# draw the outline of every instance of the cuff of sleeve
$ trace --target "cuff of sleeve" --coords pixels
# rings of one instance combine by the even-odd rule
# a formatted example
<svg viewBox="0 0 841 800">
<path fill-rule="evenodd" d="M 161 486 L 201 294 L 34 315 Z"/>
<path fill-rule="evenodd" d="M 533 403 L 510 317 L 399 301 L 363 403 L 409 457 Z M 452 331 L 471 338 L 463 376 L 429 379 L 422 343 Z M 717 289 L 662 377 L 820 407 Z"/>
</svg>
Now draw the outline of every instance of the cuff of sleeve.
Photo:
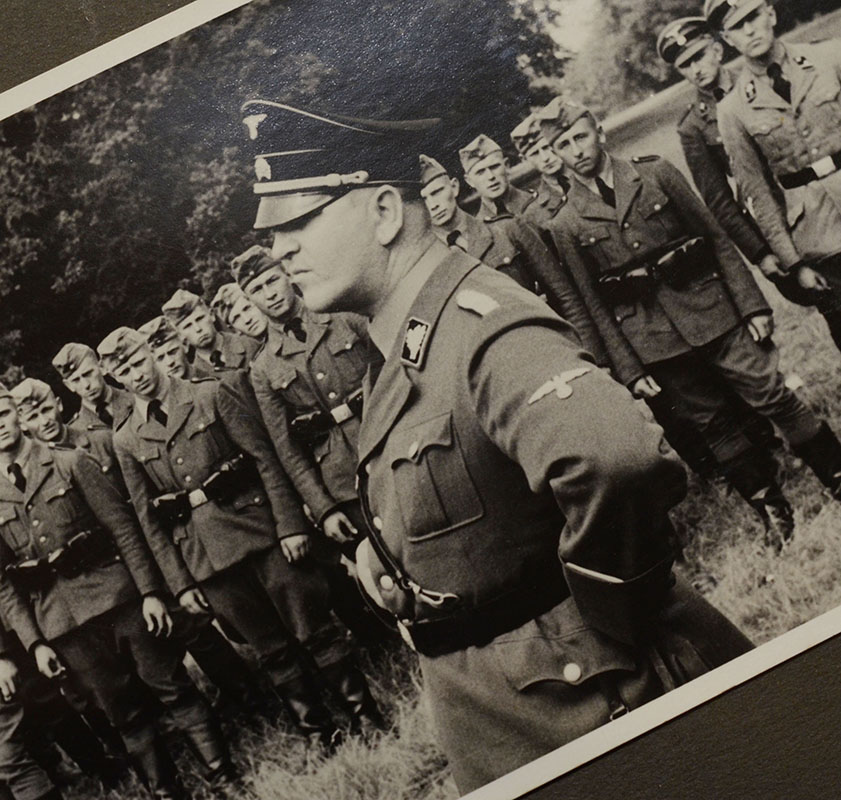
<svg viewBox="0 0 841 800">
<path fill-rule="evenodd" d="M 771 248 L 766 244 L 761 246 L 759 250 L 752 255 L 751 259 L 751 263 L 758 265 L 765 257 L 773 254 Z"/>
</svg>

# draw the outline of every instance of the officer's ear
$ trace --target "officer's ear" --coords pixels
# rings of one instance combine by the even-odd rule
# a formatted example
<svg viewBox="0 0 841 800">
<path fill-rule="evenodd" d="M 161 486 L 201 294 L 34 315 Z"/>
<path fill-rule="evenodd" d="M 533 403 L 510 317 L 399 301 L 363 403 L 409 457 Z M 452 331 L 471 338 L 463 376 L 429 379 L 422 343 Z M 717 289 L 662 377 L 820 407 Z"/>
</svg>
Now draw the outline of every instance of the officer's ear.
<svg viewBox="0 0 841 800">
<path fill-rule="evenodd" d="M 375 222 L 375 234 L 378 243 L 385 247 L 391 244 L 403 228 L 404 216 L 404 209 L 403 198 L 395 187 L 386 185 L 377 189 L 370 199 L 370 206 L 374 214 Z"/>
<path fill-rule="evenodd" d="M 724 49 L 723 45 L 720 41 L 716 40 L 711 43 L 710 48 L 715 55 L 718 61 L 719 62 L 723 61 L 724 53 Z"/>
<path fill-rule="evenodd" d="M 597 131 L 598 141 L 603 148 L 606 144 L 606 135 L 604 130 L 602 126 L 598 125 L 596 129 Z"/>
<path fill-rule="evenodd" d="M 458 197 L 460 189 L 460 183 L 458 179 L 453 176 L 450 180 L 450 184 L 452 188 L 455 197 Z"/>
<path fill-rule="evenodd" d="M 776 27 L 777 21 L 776 9 L 770 3 L 766 2 L 767 11 L 772 27 Z"/>
<path fill-rule="evenodd" d="M 476 186 L 474 182 L 470 177 L 469 173 L 465 173 L 464 176 L 464 180 L 467 184 L 469 186 L 473 189 L 475 190 Z"/>
<path fill-rule="evenodd" d="M 62 416 L 64 411 L 63 407 L 63 403 L 61 399 L 62 398 L 56 397 L 56 405 L 59 415 Z"/>
</svg>

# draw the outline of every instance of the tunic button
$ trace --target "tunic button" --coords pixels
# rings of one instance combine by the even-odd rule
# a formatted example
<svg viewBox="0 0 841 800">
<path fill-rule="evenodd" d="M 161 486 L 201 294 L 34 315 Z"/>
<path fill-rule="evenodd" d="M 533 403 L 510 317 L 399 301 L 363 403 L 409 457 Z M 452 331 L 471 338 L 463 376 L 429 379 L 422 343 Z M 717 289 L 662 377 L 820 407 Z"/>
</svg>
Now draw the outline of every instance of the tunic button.
<svg viewBox="0 0 841 800">
<path fill-rule="evenodd" d="M 408 449 L 408 457 L 413 458 L 417 453 L 419 449 L 419 441 L 413 441 L 410 445 Z"/>
<path fill-rule="evenodd" d="M 39 537 L 39 541 L 43 543 L 44 543 L 47 541 L 47 537 L 43 535 Z"/>
<path fill-rule="evenodd" d="M 661 210 L 662 207 L 661 204 L 657 203 L 655 203 L 653 208 L 654 208 L 655 211 L 657 211 Z"/>
<path fill-rule="evenodd" d="M 335 399 L 337 396 L 336 392 L 332 391 L 328 392 L 328 398 L 331 399 Z"/>
<path fill-rule="evenodd" d="M 183 457 L 177 457 L 176 459 L 176 463 L 179 465 L 183 464 L 184 462 L 184 461 Z"/>
<path fill-rule="evenodd" d="M 101 468 L 101 469 L 103 473 L 107 473 L 109 470 L 109 466 L 103 465 Z"/>
<path fill-rule="evenodd" d="M 512 261 L 511 260 L 509 257 L 504 257 L 503 259 L 503 263 L 508 264 Z"/>
<path fill-rule="evenodd" d="M 66 489 L 63 488 L 59 490 L 58 495 L 60 496 L 64 496 L 66 493 Z"/>
<path fill-rule="evenodd" d="M 372 468 L 372 467 L 371 463 L 366 463 L 365 468 L 365 470 L 366 474 L 370 475 Z"/>
<path fill-rule="evenodd" d="M 722 141 L 722 137 L 720 136 L 716 136 L 715 139 L 716 143 L 721 143 Z"/>
<path fill-rule="evenodd" d="M 572 661 L 564 666 L 563 671 L 563 676 L 566 681 L 570 683 L 574 683 L 581 679 L 582 672 L 581 667 Z"/>
<path fill-rule="evenodd" d="M 387 591 L 391 591 L 394 587 L 394 582 L 390 575 L 382 575 L 379 579 L 379 584 L 382 589 Z"/>
<path fill-rule="evenodd" d="M 346 342 L 345 347 L 345 349 L 349 350 L 351 349 L 353 345 L 352 342 Z"/>
<path fill-rule="evenodd" d="M 589 243 L 595 243 L 596 240 L 595 237 L 590 237 L 589 241 L 591 242 Z"/>
<path fill-rule="evenodd" d="M 256 503 L 260 503 L 262 499 L 260 496 L 255 496 L 253 502 Z"/>
<path fill-rule="evenodd" d="M 32 522 L 32 526 L 34 527 L 38 527 L 40 524 L 40 520 L 37 519 L 33 519 Z"/>
<path fill-rule="evenodd" d="M 815 147 L 813 147 L 811 151 L 813 153 L 811 154 L 816 154 L 819 152 L 819 148 Z"/>
<path fill-rule="evenodd" d="M 635 249 L 639 249 L 641 245 L 640 242 L 633 242 L 632 247 Z"/>
<path fill-rule="evenodd" d="M 27 511 L 31 510 L 33 506 L 32 503 L 27 503 L 26 505 L 26 509 Z"/>
<path fill-rule="evenodd" d="M 626 222 L 624 222 L 622 226 L 623 228 L 623 229 L 627 230 L 630 226 L 630 223 Z"/>
<path fill-rule="evenodd" d="M 323 380 L 325 377 L 325 373 L 321 372 L 317 372 L 315 377 L 316 377 L 317 380 Z"/>
<path fill-rule="evenodd" d="M 187 483 L 191 483 L 192 481 L 192 479 L 190 475 L 186 475 L 183 480 Z"/>
<path fill-rule="evenodd" d="M 374 516 L 372 520 L 373 525 L 378 531 L 382 531 L 382 526 L 383 524 L 381 518 L 378 516 Z"/>
</svg>

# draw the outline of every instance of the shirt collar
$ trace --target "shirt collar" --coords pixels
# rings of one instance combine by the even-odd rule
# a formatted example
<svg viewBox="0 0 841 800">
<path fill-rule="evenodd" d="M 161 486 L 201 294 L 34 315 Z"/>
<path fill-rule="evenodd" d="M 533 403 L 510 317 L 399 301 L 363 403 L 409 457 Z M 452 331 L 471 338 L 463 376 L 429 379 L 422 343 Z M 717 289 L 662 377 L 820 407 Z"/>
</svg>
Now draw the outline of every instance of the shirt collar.
<svg viewBox="0 0 841 800">
<path fill-rule="evenodd" d="M 20 450 L 14 459 L 0 465 L 0 472 L 9 482 L 14 483 L 12 476 L 9 469 L 13 463 L 18 463 L 25 476 L 30 461 L 33 447 L 31 439 L 27 435 L 22 434 Z"/>
<path fill-rule="evenodd" d="M 383 356 L 387 358 L 401 333 L 406 319 L 416 298 L 441 261 L 441 248 L 447 246 L 436 238 L 392 290 L 369 323 L 369 334 L 372 341 Z"/>
</svg>

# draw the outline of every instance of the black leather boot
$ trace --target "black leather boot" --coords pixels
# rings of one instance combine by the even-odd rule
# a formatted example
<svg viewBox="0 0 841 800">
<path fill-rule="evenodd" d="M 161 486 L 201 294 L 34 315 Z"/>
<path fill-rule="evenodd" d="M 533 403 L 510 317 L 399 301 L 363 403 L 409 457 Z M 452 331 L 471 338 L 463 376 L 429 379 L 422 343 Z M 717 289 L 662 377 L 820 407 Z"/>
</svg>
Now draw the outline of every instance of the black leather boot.
<svg viewBox="0 0 841 800">
<path fill-rule="evenodd" d="M 82 718 L 71 710 L 54 723 L 53 734 L 56 742 L 79 767 L 87 775 L 100 781 L 105 788 L 109 790 L 117 787 L 127 772 L 128 766 L 124 758 L 109 755 L 100 740 Z"/>
<path fill-rule="evenodd" d="M 133 751 L 131 757 L 136 772 L 155 800 L 191 800 L 190 796 L 179 779 L 176 767 L 168 751 L 160 738 L 156 736 L 147 746 Z"/>
<path fill-rule="evenodd" d="M 307 738 L 311 745 L 322 747 L 331 753 L 341 744 L 342 738 L 341 732 L 308 676 L 301 676 L 277 686 L 276 690 L 299 731 Z"/>
<path fill-rule="evenodd" d="M 216 721 L 210 718 L 206 722 L 194 724 L 183 731 L 191 750 L 201 766 L 205 780 L 215 789 L 220 789 L 234 786 L 239 778 L 232 761 L 220 727 Z"/>
<path fill-rule="evenodd" d="M 822 422 L 821 426 L 817 434 L 807 441 L 792 447 L 793 453 L 804 461 L 812 470 L 824 486 L 826 486 L 835 499 L 841 500 L 841 444 L 834 433 L 826 422 Z"/>
<path fill-rule="evenodd" d="M 357 734 L 362 732 L 365 725 L 380 730 L 384 730 L 386 726 L 385 721 L 375 699 L 371 693 L 366 678 L 359 668 L 352 662 L 344 661 L 321 670 L 325 677 L 338 694 L 351 720 L 351 732 Z"/>
</svg>

